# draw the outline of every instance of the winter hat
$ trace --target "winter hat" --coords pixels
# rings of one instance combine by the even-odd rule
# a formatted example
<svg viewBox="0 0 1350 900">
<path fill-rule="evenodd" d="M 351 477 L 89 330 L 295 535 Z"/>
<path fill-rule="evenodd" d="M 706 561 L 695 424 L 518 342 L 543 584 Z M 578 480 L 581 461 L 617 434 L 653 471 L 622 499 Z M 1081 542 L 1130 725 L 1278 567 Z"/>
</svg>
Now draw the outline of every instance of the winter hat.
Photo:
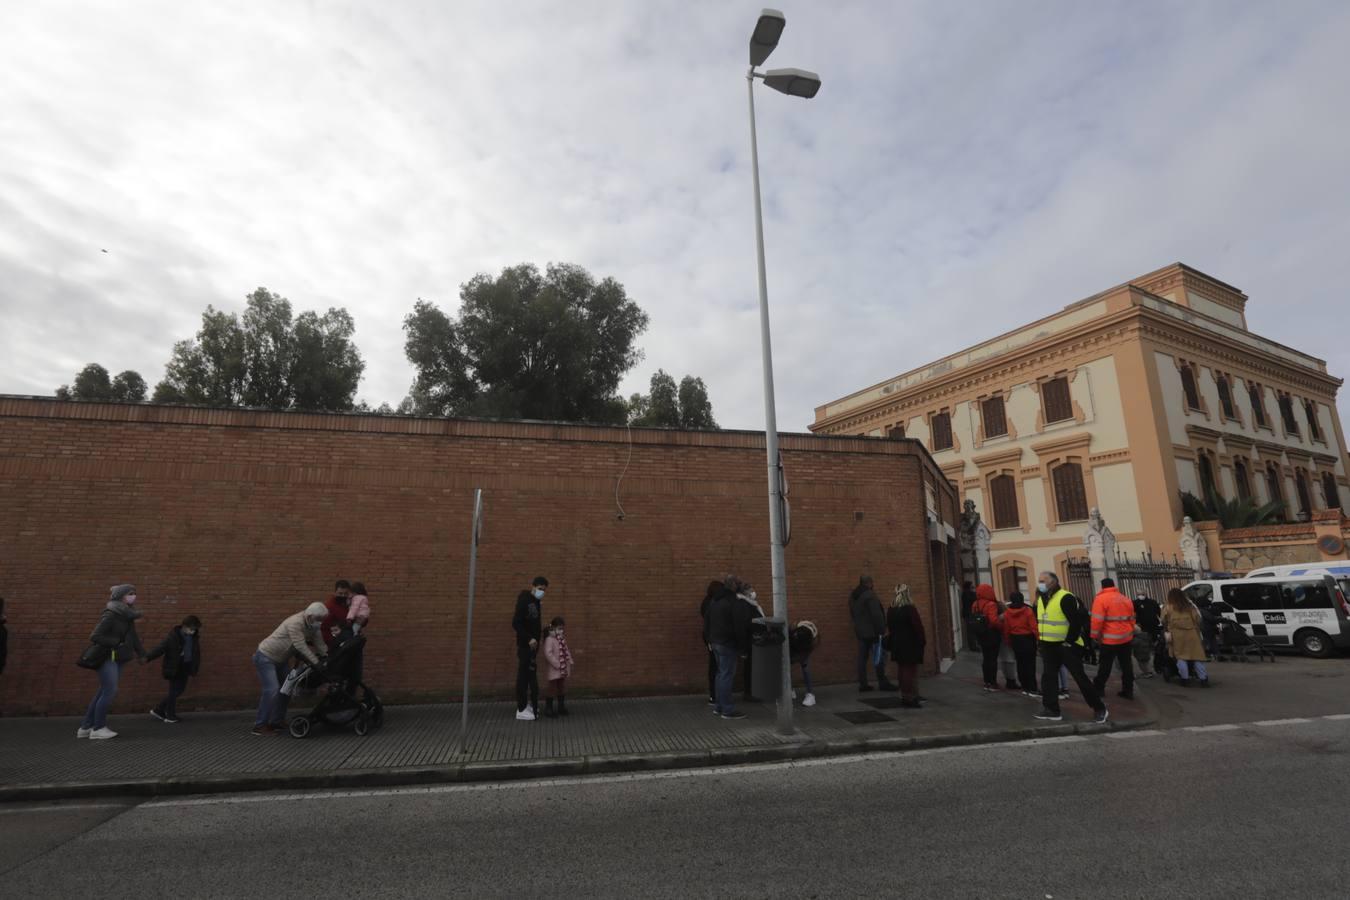
<svg viewBox="0 0 1350 900">
<path fill-rule="evenodd" d="M 797 622 L 796 629 L 803 629 L 809 632 L 813 640 L 818 637 L 818 629 L 814 622 L 807 620 Z"/>
<path fill-rule="evenodd" d="M 110 588 L 110 594 L 108 602 L 122 602 L 127 595 L 136 593 L 136 589 L 134 585 L 130 584 L 119 584 Z"/>
<path fill-rule="evenodd" d="M 327 607 L 321 602 L 316 601 L 308 605 L 305 611 L 306 618 L 319 618 L 326 617 L 328 613 Z"/>
</svg>

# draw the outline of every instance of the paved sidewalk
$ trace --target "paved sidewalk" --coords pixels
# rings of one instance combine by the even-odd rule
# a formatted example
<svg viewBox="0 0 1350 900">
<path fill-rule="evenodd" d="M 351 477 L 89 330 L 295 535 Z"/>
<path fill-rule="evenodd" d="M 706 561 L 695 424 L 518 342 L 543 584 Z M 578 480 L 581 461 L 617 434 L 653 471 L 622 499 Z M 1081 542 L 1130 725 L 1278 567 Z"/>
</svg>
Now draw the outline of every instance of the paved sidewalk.
<svg viewBox="0 0 1350 900">
<path fill-rule="evenodd" d="M 796 707 L 797 735 L 778 735 L 772 705 L 746 704 L 747 719 L 729 722 L 713 715 L 702 696 L 574 701 L 568 718 L 517 723 L 511 703 L 472 704 L 466 754 L 457 755 L 461 707 L 457 704 L 387 707 L 384 727 L 363 739 L 346 730 L 318 728 L 307 738 L 253 736 L 251 712 L 190 714 L 173 726 L 146 716 L 119 715 L 109 721 L 120 737 L 110 741 L 76 740 L 76 718 L 0 719 L 0 800 L 49 799 L 118 794 L 144 795 L 484 780 L 723 764 L 951 744 L 1018 740 L 1098 728 L 1078 697 L 1063 704 L 1066 719 L 1060 724 L 1034 721 L 1037 702 L 1010 692 L 984 693 L 975 667 L 963 660 L 946 675 L 923 680 L 921 690 L 929 702 L 923 711 L 900 708 L 894 695 L 860 694 L 851 685 L 822 688 L 815 708 Z M 1141 703 L 1115 700 L 1110 727 L 1140 727 L 1155 718 Z"/>
</svg>

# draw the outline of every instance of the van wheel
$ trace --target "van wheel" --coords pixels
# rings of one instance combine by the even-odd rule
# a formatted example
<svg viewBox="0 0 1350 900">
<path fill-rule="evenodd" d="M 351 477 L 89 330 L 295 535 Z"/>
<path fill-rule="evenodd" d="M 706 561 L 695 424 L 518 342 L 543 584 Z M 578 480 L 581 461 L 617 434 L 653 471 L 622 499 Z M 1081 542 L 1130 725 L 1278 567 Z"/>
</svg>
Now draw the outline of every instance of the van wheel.
<svg viewBox="0 0 1350 900">
<path fill-rule="evenodd" d="M 1304 655 L 1315 658 L 1325 658 L 1330 656 L 1332 651 L 1332 643 L 1328 636 L 1321 631 L 1314 629 L 1310 629 L 1299 632 L 1295 637 L 1295 644 Z"/>
</svg>

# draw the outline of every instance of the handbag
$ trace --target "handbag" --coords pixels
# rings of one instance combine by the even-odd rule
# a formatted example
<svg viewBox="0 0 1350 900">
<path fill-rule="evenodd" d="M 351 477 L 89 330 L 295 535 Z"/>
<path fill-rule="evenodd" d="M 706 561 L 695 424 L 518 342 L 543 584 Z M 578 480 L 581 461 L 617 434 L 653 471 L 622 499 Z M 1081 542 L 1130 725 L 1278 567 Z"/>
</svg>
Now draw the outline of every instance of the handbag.
<svg viewBox="0 0 1350 900">
<path fill-rule="evenodd" d="M 98 669 L 108 660 L 111 651 L 109 647 L 91 643 L 81 654 L 76 663 L 79 667 L 94 670 Z"/>
</svg>

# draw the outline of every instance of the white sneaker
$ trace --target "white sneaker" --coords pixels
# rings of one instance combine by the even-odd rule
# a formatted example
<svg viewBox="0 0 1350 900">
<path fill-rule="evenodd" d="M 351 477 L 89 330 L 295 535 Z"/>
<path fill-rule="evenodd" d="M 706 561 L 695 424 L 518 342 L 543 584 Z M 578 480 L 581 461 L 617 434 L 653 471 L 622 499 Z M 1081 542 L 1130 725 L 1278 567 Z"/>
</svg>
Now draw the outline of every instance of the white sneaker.
<svg viewBox="0 0 1350 900">
<path fill-rule="evenodd" d="M 804 698 L 802 705 L 805 707 L 813 707 L 816 703 L 816 699 L 813 693 L 807 693 Z"/>
<path fill-rule="evenodd" d="M 94 729 L 81 727 L 77 731 L 77 739 L 89 738 Z"/>
<path fill-rule="evenodd" d="M 90 740 L 103 740 L 118 737 L 117 733 L 106 727 L 94 730 L 88 736 Z"/>
<path fill-rule="evenodd" d="M 791 693 L 791 699 L 795 701 L 797 698 L 797 693 L 794 688 Z"/>
<path fill-rule="evenodd" d="M 528 707 L 517 712 L 515 718 L 519 721 L 535 721 L 536 716 Z"/>
</svg>

